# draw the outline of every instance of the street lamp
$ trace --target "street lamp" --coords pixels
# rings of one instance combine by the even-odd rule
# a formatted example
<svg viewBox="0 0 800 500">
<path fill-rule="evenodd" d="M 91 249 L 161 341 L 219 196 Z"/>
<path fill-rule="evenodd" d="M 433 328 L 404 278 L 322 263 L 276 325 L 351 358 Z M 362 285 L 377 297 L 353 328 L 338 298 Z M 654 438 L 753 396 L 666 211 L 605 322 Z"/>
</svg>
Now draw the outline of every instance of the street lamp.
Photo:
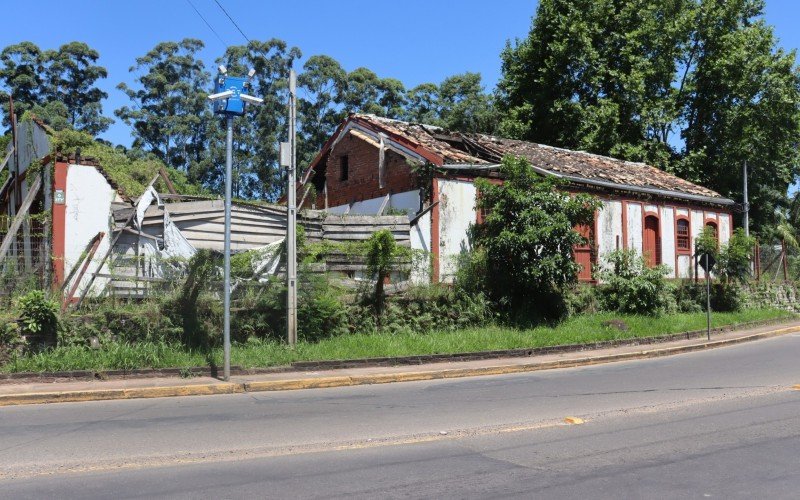
<svg viewBox="0 0 800 500">
<path fill-rule="evenodd" d="M 223 337 L 224 347 L 224 380 L 229 380 L 230 376 L 230 272 L 231 238 L 232 156 L 233 130 L 233 117 L 244 115 L 247 104 L 259 105 L 263 103 L 263 99 L 251 96 L 243 92 L 255 72 L 252 68 L 246 78 L 228 76 L 224 65 L 220 65 L 214 93 L 208 96 L 214 106 L 214 113 L 225 116 L 227 129 L 226 148 L 225 198 L 224 245 L 224 313 Z"/>
</svg>

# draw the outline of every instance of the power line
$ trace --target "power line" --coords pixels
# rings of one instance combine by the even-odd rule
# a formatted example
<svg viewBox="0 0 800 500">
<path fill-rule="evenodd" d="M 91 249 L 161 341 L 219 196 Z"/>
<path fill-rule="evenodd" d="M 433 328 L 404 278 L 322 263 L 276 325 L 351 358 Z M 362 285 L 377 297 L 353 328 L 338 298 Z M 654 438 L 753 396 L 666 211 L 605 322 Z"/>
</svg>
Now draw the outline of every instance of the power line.
<svg viewBox="0 0 800 500">
<path fill-rule="evenodd" d="M 248 43 L 251 43 L 249 39 L 238 25 L 230 15 L 220 3 L 218 0 L 214 0 L 215 2 L 236 28 L 245 39 Z"/>
<path fill-rule="evenodd" d="M 186 0 L 192 8 L 214 34 L 227 50 L 228 46 L 225 42 L 211 25 L 204 17 L 190 0 Z"/>
</svg>

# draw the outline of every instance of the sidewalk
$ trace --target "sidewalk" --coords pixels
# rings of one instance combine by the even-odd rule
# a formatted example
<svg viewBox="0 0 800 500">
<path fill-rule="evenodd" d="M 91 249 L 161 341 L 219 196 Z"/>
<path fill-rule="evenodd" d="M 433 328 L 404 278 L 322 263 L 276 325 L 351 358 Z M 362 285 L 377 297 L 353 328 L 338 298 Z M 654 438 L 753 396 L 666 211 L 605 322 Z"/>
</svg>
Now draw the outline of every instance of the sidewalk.
<svg viewBox="0 0 800 500">
<path fill-rule="evenodd" d="M 119 379 L 113 380 L 18 383 L 10 382 L 0 384 L 0 406 L 49 403 L 220 394 L 307 389 L 491 375 L 508 374 L 658 357 L 726 346 L 788 334 L 800 333 L 800 319 L 783 323 L 749 328 L 713 335 L 711 342 L 701 339 L 679 340 L 655 344 L 622 346 L 588 351 L 549 354 L 526 357 L 483 359 L 471 361 L 439 362 L 408 366 L 379 366 L 311 371 L 290 371 L 253 375 L 232 376 L 228 383 L 208 376 L 185 379 L 173 377 Z"/>
</svg>

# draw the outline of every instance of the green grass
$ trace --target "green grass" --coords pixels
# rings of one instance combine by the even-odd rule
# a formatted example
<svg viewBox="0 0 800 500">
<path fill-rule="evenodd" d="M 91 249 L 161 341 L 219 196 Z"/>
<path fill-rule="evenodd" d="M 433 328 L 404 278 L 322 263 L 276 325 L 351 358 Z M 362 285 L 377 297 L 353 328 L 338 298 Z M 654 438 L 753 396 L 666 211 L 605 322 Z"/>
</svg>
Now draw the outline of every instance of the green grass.
<svg viewBox="0 0 800 500">
<path fill-rule="evenodd" d="M 232 364 L 248 368 L 285 365 L 295 361 L 326 360 L 468 352 L 586 343 L 609 340 L 656 336 L 705 328 L 705 314 L 676 314 L 655 318 L 639 316 L 626 316 L 604 313 L 572 318 L 555 327 L 539 327 L 528 329 L 517 329 L 497 326 L 453 331 L 367 335 L 348 335 L 331 338 L 315 343 L 300 342 L 294 349 L 275 341 L 258 341 L 234 345 L 231 354 Z M 163 343 L 143 343 L 139 344 L 110 344 L 97 351 L 82 347 L 61 347 L 37 354 L 16 358 L 0 368 L 2 372 L 124 369 L 209 366 L 212 362 L 218 366 L 222 363 L 222 349 L 215 349 L 208 353 L 187 350 L 180 346 Z M 714 313 L 712 326 L 734 325 L 754 321 L 795 317 L 791 313 L 772 309 L 757 309 L 731 313 Z M 620 319 L 630 328 L 624 332 L 601 324 L 609 319 Z"/>
</svg>

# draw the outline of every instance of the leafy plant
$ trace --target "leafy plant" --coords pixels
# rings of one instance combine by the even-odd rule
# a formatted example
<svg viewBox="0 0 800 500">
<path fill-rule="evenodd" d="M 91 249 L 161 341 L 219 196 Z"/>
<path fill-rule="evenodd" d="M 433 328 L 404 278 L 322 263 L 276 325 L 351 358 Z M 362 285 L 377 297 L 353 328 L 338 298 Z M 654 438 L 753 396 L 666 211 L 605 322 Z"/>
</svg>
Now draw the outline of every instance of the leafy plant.
<svg viewBox="0 0 800 500">
<path fill-rule="evenodd" d="M 672 286 L 664 277 L 670 273 L 670 269 L 666 266 L 662 265 L 651 268 L 647 266 L 645 259 L 634 250 L 618 250 L 610 252 L 605 258 L 606 265 L 600 267 L 598 274 L 601 283 L 597 291 L 599 303 L 604 310 L 630 314 L 640 314 L 656 316 L 675 310 L 675 302 L 672 293 Z"/>
<path fill-rule="evenodd" d="M 483 223 L 471 226 L 470 233 L 473 244 L 485 252 L 487 285 L 491 297 L 514 316 L 527 320 L 540 318 L 557 319 L 567 314 L 563 291 L 575 285 L 580 268 L 573 258 L 573 246 L 585 243 L 585 239 L 574 229 L 578 226 L 590 224 L 600 203 L 596 198 L 585 194 L 571 195 L 558 188 L 564 187 L 555 179 L 542 177 L 535 173 L 526 159 L 505 157 L 499 169 L 505 181 L 500 186 L 479 178 L 475 183 L 480 195 L 476 203 L 478 209 L 487 213 Z"/>
<path fill-rule="evenodd" d="M 34 290 L 24 295 L 17 299 L 16 307 L 19 312 L 21 329 L 23 334 L 41 335 L 51 339 L 55 340 L 59 325 L 58 310 L 58 304 L 47 296 L 42 290 Z"/>
<path fill-rule="evenodd" d="M 742 283 L 748 280 L 751 275 L 751 266 L 753 250 L 756 242 L 755 238 L 751 237 L 745 235 L 743 228 L 737 228 L 727 243 L 719 253 L 717 268 L 718 275 L 726 282 L 734 281 Z"/>
</svg>

